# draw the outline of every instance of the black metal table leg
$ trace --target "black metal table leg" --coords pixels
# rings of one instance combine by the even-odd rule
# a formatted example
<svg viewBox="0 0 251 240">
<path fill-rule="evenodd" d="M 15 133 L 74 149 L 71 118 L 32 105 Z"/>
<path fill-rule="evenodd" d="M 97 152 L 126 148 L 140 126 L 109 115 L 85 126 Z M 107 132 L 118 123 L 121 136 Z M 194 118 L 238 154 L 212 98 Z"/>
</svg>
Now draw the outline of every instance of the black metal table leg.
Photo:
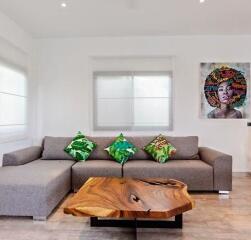
<svg viewBox="0 0 251 240">
<path fill-rule="evenodd" d="M 135 223 L 134 230 L 135 236 L 135 240 L 137 240 L 137 226 L 138 228 L 137 223 L 137 219 L 135 217 L 134 222 Z"/>
<path fill-rule="evenodd" d="M 180 215 L 176 215 L 175 218 L 176 227 L 179 228 L 183 228 L 183 216 L 181 213 Z"/>
<path fill-rule="evenodd" d="M 175 216 L 175 220 L 174 221 L 166 220 L 168 221 L 163 220 L 157 221 L 159 220 L 136 220 L 138 219 L 133 220 L 119 219 L 118 220 L 112 219 L 100 219 L 96 217 L 91 217 L 91 227 L 124 227 L 135 228 L 133 227 L 142 228 L 182 228 L 183 226 L 183 218 L 182 214 Z"/>
<path fill-rule="evenodd" d="M 93 227 L 99 226 L 99 221 L 97 217 L 91 217 L 90 220 L 90 226 Z"/>
</svg>

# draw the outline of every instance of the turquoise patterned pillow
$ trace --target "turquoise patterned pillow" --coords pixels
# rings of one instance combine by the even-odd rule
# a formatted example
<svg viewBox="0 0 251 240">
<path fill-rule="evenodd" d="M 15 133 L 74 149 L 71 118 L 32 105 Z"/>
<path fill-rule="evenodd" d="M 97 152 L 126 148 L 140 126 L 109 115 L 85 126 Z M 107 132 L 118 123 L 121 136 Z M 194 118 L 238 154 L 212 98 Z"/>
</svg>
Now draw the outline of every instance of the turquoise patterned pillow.
<svg viewBox="0 0 251 240">
<path fill-rule="evenodd" d="M 96 143 L 92 142 L 85 137 L 81 132 L 78 132 L 77 135 L 72 141 L 64 150 L 74 158 L 75 160 L 80 161 L 85 161 L 96 147 Z"/>
<path fill-rule="evenodd" d="M 108 147 L 103 150 L 106 150 L 108 152 L 111 157 L 121 164 L 123 164 L 138 151 L 136 147 L 132 144 L 127 141 L 123 135 L 124 134 L 120 134 L 112 144 Z"/>
</svg>

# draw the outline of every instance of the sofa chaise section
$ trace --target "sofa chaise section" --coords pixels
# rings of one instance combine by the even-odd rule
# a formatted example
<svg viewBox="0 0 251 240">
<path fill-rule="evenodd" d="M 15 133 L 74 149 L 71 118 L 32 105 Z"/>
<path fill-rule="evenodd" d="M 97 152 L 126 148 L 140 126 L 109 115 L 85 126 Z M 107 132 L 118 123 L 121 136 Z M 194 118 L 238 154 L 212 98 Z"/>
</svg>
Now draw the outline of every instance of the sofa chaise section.
<svg viewBox="0 0 251 240">
<path fill-rule="evenodd" d="M 32 147 L 24 150 L 5 155 L 3 160 L 4 164 L 4 167 L 0 168 L 0 194 L 1 198 L 0 203 L 0 215 L 13 216 L 31 216 L 35 219 L 41 220 L 46 218 L 71 189 L 71 168 L 74 162 L 70 160 L 33 160 L 42 153 L 36 155 L 37 148 Z M 19 164 L 23 163 L 21 155 L 26 155 L 26 164 Z M 15 162 L 15 166 L 9 166 L 11 163 Z"/>
</svg>

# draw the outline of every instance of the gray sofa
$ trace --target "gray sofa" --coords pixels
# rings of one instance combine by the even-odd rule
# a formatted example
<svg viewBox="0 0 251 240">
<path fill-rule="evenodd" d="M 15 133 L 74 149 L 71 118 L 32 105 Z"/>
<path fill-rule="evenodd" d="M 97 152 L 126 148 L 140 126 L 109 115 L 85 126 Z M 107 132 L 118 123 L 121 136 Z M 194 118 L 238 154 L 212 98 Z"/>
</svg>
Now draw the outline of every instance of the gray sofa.
<svg viewBox="0 0 251 240">
<path fill-rule="evenodd" d="M 131 159 L 122 166 L 111 158 L 104 149 L 114 140 L 114 137 L 87 137 L 97 143 L 97 147 L 86 162 L 75 162 L 68 154 L 64 152 L 64 148 L 71 142 L 72 138 L 54 137 L 45 137 L 42 146 L 38 147 L 31 147 L 4 155 L 3 160 L 3 166 L 0 170 L 0 215 L 15 216 L 33 216 L 34 219 L 42 220 L 46 219 L 62 199 L 71 191 L 76 192 L 89 177 L 98 176 L 134 177 L 139 178 L 157 177 L 172 178 L 185 182 L 188 186 L 189 191 L 232 191 L 232 156 L 204 147 L 198 147 L 198 137 L 167 137 L 170 142 L 176 147 L 177 153 L 173 156 L 171 160 L 164 164 L 160 164 L 156 162 L 147 154 L 142 150 L 144 146 L 154 139 L 153 135 L 148 137 L 127 137 L 139 150 Z"/>
</svg>

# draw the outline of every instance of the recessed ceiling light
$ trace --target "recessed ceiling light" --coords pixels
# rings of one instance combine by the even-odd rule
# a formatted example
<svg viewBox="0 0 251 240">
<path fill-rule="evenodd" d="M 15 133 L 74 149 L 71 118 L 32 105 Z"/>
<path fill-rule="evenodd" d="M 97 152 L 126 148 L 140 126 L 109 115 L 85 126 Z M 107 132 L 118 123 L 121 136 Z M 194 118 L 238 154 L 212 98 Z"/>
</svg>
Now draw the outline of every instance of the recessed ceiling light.
<svg viewBox="0 0 251 240">
<path fill-rule="evenodd" d="M 61 5 L 62 8 L 66 8 L 67 6 L 68 5 L 64 2 L 62 2 Z"/>
<path fill-rule="evenodd" d="M 200 0 L 200 3 L 204 3 L 206 1 L 204 0 Z"/>
</svg>

